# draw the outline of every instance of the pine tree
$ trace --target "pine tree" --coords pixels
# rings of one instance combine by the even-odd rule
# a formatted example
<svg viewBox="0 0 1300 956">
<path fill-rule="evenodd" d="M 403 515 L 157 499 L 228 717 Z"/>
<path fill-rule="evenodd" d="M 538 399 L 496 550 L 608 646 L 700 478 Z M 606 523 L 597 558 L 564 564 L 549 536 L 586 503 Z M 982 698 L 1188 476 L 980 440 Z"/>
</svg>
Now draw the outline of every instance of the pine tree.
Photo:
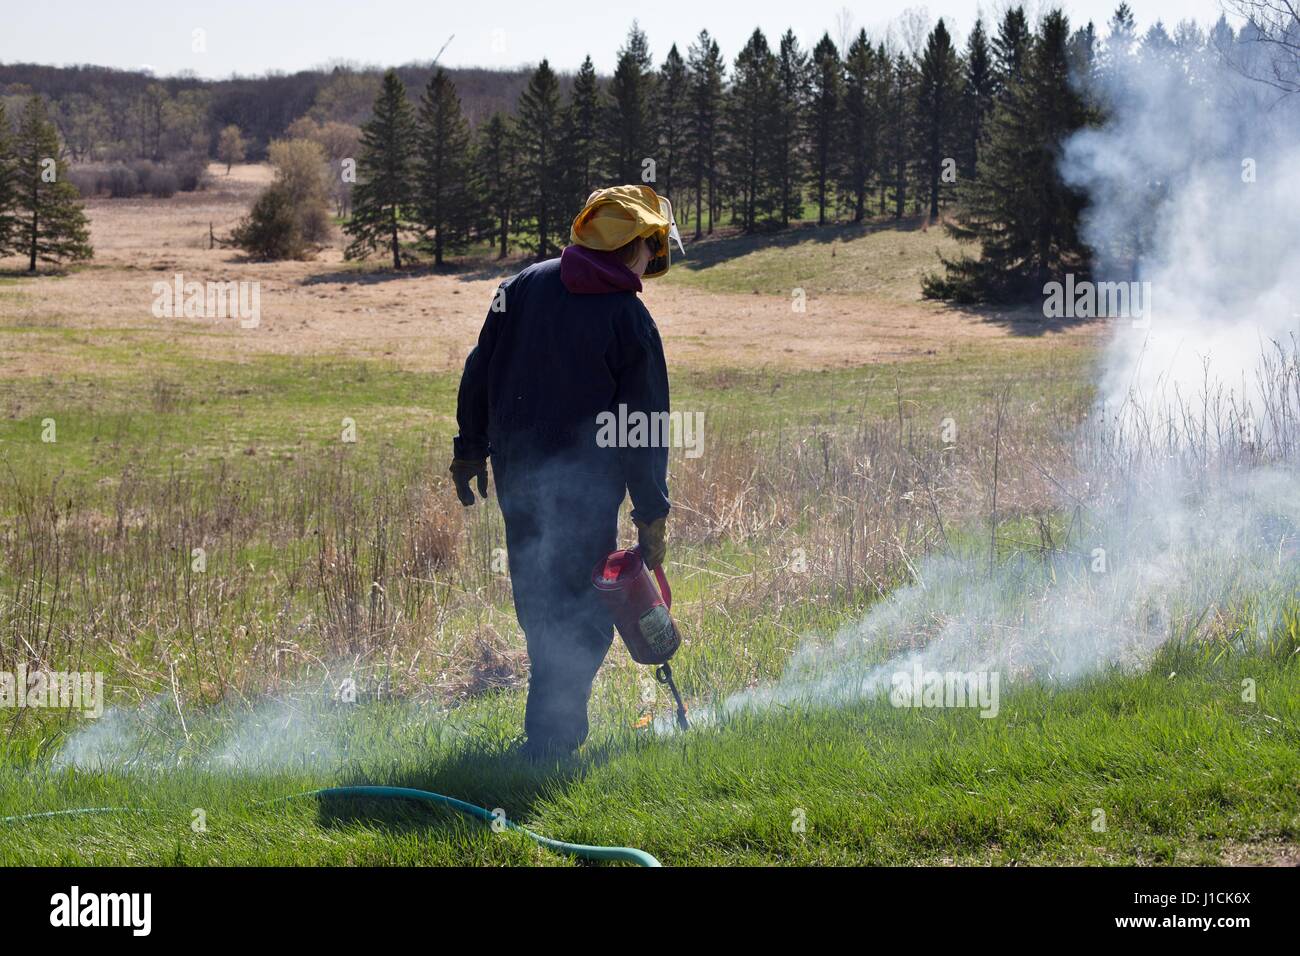
<svg viewBox="0 0 1300 956">
<path fill-rule="evenodd" d="M 1018 6 L 1007 10 L 1004 15 L 992 44 L 995 82 L 995 95 L 999 95 L 1011 84 L 1022 79 L 1026 59 L 1031 41 L 1031 36 L 1026 15 L 1023 8 Z"/>
<path fill-rule="evenodd" d="M 917 72 L 911 58 L 900 52 L 895 55 L 891 70 L 889 119 L 889 177 L 890 197 L 894 206 L 894 219 L 903 218 L 909 192 L 913 153 L 913 127 L 918 79 Z"/>
<path fill-rule="evenodd" d="M 929 215 L 932 220 L 938 217 L 941 191 L 942 183 L 943 162 L 954 157 L 959 141 L 958 112 L 961 68 L 955 49 L 941 17 L 928 37 L 920 62 L 918 90 L 918 110 L 921 178 L 928 192 Z"/>
<path fill-rule="evenodd" d="M 777 197 L 777 212 L 782 225 L 788 227 L 791 220 L 801 216 L 803 208 L 803 186 L 807 173 L 807 150 L 804 127 L 811 84 L 808 55 L 802 51 L 792 30 L 787 30 L 781 40 L 776 61 L 774 93 L 772 108 L 772 138 L 773 176 Z"/>
<path fill-rule="evenodd" d="M 685 146 L 688 120 L 688 77 L 686 64 L 674 43 L 660 69 L 655 91 L 654 125 L 658 133 L 656 190 L 671 198 L 674 190 L 674 175 L 680 183 L 686 154 Z"/>
<path fill-rule="evenodd" d="M 518 103 L 517 114 L 519 189 L 518 213 L 532 221 L 534 239 L 528 244 L 542 259 L 555 250 L 557 241 L 568 237 L 560 235 L 561 224 L 569 211 L 565 196 L 565 175 L 562 145 L 563 123 L 558 80 L 545 58 L 534 72 Z"/>
<path fill-rule="evenodd" d="M 713 232 L 719 176 L 718 172 L 722 126 L 722 111 L 725 64 L 718 45 L 703 29 L 688 51 L 688 69 L 690 78 L 688 136 L 692 180 L 696 206 L 696 239 L 701 238 L 703 227 L 703 203 L 707 187 L 710 214 L 708 232 Z"/>
<path fill-rule="evenodd" d="M 590 56 L 586 56 L 575 78 L 569 103 L 565 111 L 564 153 L 569 182 L 568 201 L 575 209 L 580 208 L 592 191 L 596 189 L 600 180 L 600 124 L 602 120 L 601 96 L 596 72 Z"/>
<path fill-rule="evenodd" d="M 811 183 L 818 208 L 818 224 L 826 224 L 826 210 L 832 198 L 831 193 L 836 160 L 840 152 L 840 129 L 842 97 L 842 65 L 836 46 L 829 36 L 825 33 L 814 49 L 812 57 L 811 85 L 807 136 L 811 151 Z"/>
<path fill-rule="evenodd" d="M 344 229 L 353 239 L 344 254 L 349 258 L 359 257 L 386 244 L 390 250 L 394 269 L 401 269 L 400 236 L 408 227 L 404 217 L 412 212 L 416 199 L 413 164 L 417 138 L 413 110 L 407 98 L 404 85 L 394 70 L 389 70 L 385 75 L 373 108 L 372 118 L 362 126 L 360 155 L 358 159 L 358 182 L 353 192 L 353 216 Z"/>
<path fill-rule="evenodd" d="M 28 257 L 30 273 L 36 271 L 38 261 L 59 262 L 66 259 L 75 261 L 93 258 L 93 250 L 89 238 L 88 222 L 81 205 L 79 192 L 67 178 L 68 170 L 54 125 L 49 119 L 44 101 L 40 96 L 31 96 L 20 118 L 14 148 L 14 180 L 16 187 L 16 251 Z"/>
<path fill-rule="evenodd" d="M 1079 236 L 1078 224 L 1085 197 L 1063 184 L 1057 169 L 1058 150 L 1067 137 L 1095 118 L 1070 81 L 1069 22 L 1059 10 L 1047 13 L 1025 59 L 1021 81 L 1011 83 L 991 115 L 989 134 L 974 180 L 962 190 L 963 219 L 947 227 L 957 239 L 980 243 L 980 258 L 945 259 L 946 276 L 927 276 L 922 287 L 926 296 L 971 301 L 1027 297 L 1040 291 L 1045 281 L 1066 271 L 1085 272 L 1090 257 Z"/>
<path fill-rule="evenodd" d="M 1149 69 L 1164 69 L 1172 63 L 1176 52 L 1174 42 L 1161 21 L 1157 20 L 1148 30 L 1142 39 L 1139 50 L 1139 59 Z"/>
<path fill-rule="evenodd" d="M 991 52 L 982 20 L 977 20 L 967 43 L 964 58 L 964 77 L 962 91 L 961 141 L 958 166 L 962 180 L 974 178 L 979 152 L 979 145 L 994 98 L 995 85 Z"/>
<path fill-rule="evenodd" d="M 469 242 L 474 210 L 479 198 L 475 194 L 470 157 L 470 134 L 455 87 L 443 68 L 439 68 L 430 80 L 421 102 L 416 155 L 416 216 L 423 234 L 420 245 L 433 252 L 436 265 L 443 266 L 445 254 L 462 252 Z"/>
<path fill-rule="evenodd" d="M 9 121 L 6 115 L 4 104 L 0 99 L 0 259 L 20 251 L 18 243 L 19 225 L 17 214 L 17 158 Z"/>
<path fill-rule="evenodd" d="M 878 140 L 877 117 L 871 97 L 871 87 L 877 67 L 875 54 L 865 31 L 861 30 L 848 49 L 844 62 L 844 92 L 843 111 L 844 127 L 840 182 L 846 200 L 852 204 L 852 222 L 859 223 L 865 219 L 867 198 L 878 158 Z"/>
<path fill-rule="evenodd" d="M 499 259 L 508 256 L 510 230 L 517 200 L 516 177 L 516 140 L 512 119 L 500 112 L 496 112 L 479 128 L 475 157 L 476 178 L 481 185 L 481 196 L 483 207 L 483 220 L 480 225 L 483 234 L 499 245 Z"/>
<path fill-rule="evenodd" d="M 771 177 L 772 129 L 772 104 L 775 93 L 775 59 L 761 30 L 756 29 L 736 58 L 731 87 L 727 94 L 725 115 L 727 136 L 725 151 L 728 178 L 734 191 L 741 224 L 746 233 L 754 231 L 760 218 L 771 212 L 775 203 Z"/>
<path fill-rule="evenodd" d="M 883 43 L 878 43 L 876 50 L 876 60 L 878 65 L 869 88 L 872 109 L 879 118 L 878 147 L 878 163 L 879 169 L 877 178 L 879 215 L 886 215 L 889 199 L 889 189 L 895 173 L 894 155 L 897 144 L 905 141 L 906 125 L 906 116 L 896 114 L 895 108 L 896 90 L 894 64 Z"/>
<path fill-rule="evenodd" d="M 1098 55 L 1098 42 L 1094 24 L 1090 21 L 1086 26 L 1075 31 L 1070 38 L 1068 46 L 1071 74 L 1083 98 L 1091 104 L 1098 100 L 1097 83 L 1099 77 L 1100 61 Z"/>
<path fill-rule="evenodd" d="M 606 164 L 616 180 L 622 184 L 643 182 L 643 162 L 654 157 L 656 123 L 652 111 L 654 92 L 654 77 L 647 38 L 634 20 L 625 46 L 619 50 L 615 72 L 608 85 L 608 98 L 605 114 L 605 141 L 609 150 Z M 653 183 L 654 176 L 645 181 Z"/>
<path fill-rule="evenodd" d="M 1109 32 L 1106 43 L 1106 56 L 1107 66 L 1111 67 L 1133 55 L 1136 45 L 1136 22 L 1131 9 L 1127 3 L 1121 2 L 1108 24 Z"/>
</svg>

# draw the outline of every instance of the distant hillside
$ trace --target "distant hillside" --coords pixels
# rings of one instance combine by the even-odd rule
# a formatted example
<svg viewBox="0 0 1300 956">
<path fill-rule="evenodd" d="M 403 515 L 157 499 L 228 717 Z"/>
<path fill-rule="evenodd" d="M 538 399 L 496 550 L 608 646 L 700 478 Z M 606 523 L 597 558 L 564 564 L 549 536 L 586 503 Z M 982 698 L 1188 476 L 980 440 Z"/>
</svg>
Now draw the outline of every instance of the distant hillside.
<svg viewBox="0 0 1300 956">
<path fill-rule="evenodd" d="M 155 109 L 162 114 L 169 103 L 202 103 L 206 108 L 198 125 L 211 137 L 228 124 L 238 125 L 251 142 L 250 158 L 260 158 L 271 139 L 281 136 L 292 121 L 308 113 L 320 121 L 335 120 L 356 125 L 367 119 L 383 69 L 339 67 L 286 74 L 207 80 L 191 76 L 156 77 L 149 73 L 89 65 L 61 67 L 21 63 L 0 64 L 0 100 L 39 93 L 51 100 L 56 115 L 75 121 L 87 112 L 101 113 L 105 128 L 121 127 L 124 136 L 109 134 L 109 139 L 123 139 L 127 128 L 139 124 L 139 114 Z M 469 68 L 448 70 L 460 94 L 463 109 L 472 126 L 499 110 L 512 110 L 530 75 L 526 69 L 500 70 Z M 417 98 L 432 74 L 432 63 L 413 63 L 396 68 L 413 99 Z M 567 93 L 572 77 L 561 74 L 561 89 Z"/>
</svg>

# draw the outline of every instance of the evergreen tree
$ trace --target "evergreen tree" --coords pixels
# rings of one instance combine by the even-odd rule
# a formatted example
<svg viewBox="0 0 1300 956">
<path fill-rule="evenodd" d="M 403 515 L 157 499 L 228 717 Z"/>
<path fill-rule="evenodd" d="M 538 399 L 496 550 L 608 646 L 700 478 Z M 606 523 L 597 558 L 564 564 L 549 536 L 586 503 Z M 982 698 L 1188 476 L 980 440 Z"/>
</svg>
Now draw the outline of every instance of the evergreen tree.
<svg viewBox="0 0 1300 956">
<path fill-rule="evenodd" d="M 886 214 L 889 197 L 889 187 L 892 182 L 895 167 L 893 161 L 896 139 L 901 137 L 906 130 L 898 128 L 906 119 L 895 115 L 895 73 L 893 61 L 882 42 L 876 48 L 877 67 L 870 85 L 871 106 L 879 118 L 878 145 L 878 163 L 879 169 L 877 177 L 879 212 L 882 216 Z"/>
<path fill-rule="evenodd" d="M 1168 65 L 1173 59 L 1175 55 L 1175 43 L 1161 21 L 1157 20 L 1148 30 L 1142 39 L 1139 54 L 1141 61 L 1149 67 L 1162 68 Z"/>
<path fill-rule="evenodd" d="M 401 234 L 408 228 L 404 217 L 412 211 L 416 200 L 413 163 L 417 142 L 414 112 L 406 96 L 405 87 L 395 71 L 390 69 L 385 75 L 374 105 L 371 119 L 362 126 L 360 155 L 358 159 L 358 181 L 353 192 L 353 214 L 344 230 L 353 238 L 344 255 L 354 259 L 387 244 L 395 269 L 400 269 L 402 263 L 400 243 Z"/>
<path fill-rule="evenodd" d="M 810 87 L 809 61 L 806 53 L 802 51 L 792 30 L 787 30 L 780 43 L 775 72 L 774 100 L 772 106 L 772 173 L 776 192 L 777 212 L 782 225 L 788 227 L 791 220 L 801 216 L 803 208 L 803 186 L 807 173 L 807 148 L 804 133 L 804 120 L 807 110 Z"/>
<path fill-rule="evenodd" d="M 274 183 L 257 197 L 248 215 L 240 220 L 231 231 L 231 242 L 253 259 L 263 261 L 306 258 L 310 252 L 295 214 L 296 210 L 288 189 Z"/>
<path fill-rule="evenodd" d="M 687 134 L 689 143 L 690 167 L 696 206 L 696 239 L 701 238 L 703 226 L 703 203 L 707 188 L 709 216 L 708 233 L 713 232 L 719 176 L 718 165 L 722 128 L 722 111 L 725 64 L 717 43 L 703 29 L 688 51 L 689 91 L 689 113 Z"/>
<path fill-rule="evenodd" d="M 674 176 L 681 182 L 685 158 L 688 121 L 688 76 L 686 64 L 674 43 L 660 69 L 655 92 L 654 124 L 658 132 L 656 189 L 671 198 L 674 188 Z"/>
<path fill-rule="evenodd" d="M 634 20 L 625 46 L 619 50 L 615 72 L 608 85 L 608 99 L 605 112 L 605 141 L 609 152 L 606 165 L 620 184 L 643 182 L 643 161 L 654 157 L 656 123 L 652 111 L 654 91 L 654 78 L 647 37 Z"/>
<path fill-rule="evenodd" d="M 980 245 L 980 257 L 945 261 L 946 277 L 928 276 L 922 286 L 926 296 L 972 301 L 1037 295 L 1046 281 L 1066 271 L 1085 272 L 1089 257 L 1077 231 L 1084 197 L 1062 183 L 1057 168 L 1059 149 L 1066 138 L 1095 118 L 1070 81 L 1069 20 L 1058 10 L 1046 14 L 1025 58 L 1022 80 L 1011 82 L 991 116 L 989 134 L 974 180 L 963 189 L 963 219 L 947 226 L 954 237 Z"/>
<path fill-rule="evenodd" d="M 1069 40 L 1068 47 L 1071 74 L 1083 98 L 1090 104 L 1094 104 L 1098 97 L 1097 84 L 1100 66 L 1097 37 L 1094 24 L 1090 21 L 1086 26 L 1075 31 Z"/>
<path fill-rule="evenodd" d="M 481 184 L 483 215 L 480 227 L 482 234 L 495 241 L 499 247 L 499 258 L 505 258 L 509 253 L 510 230 L 517 200 L 516 173 L 516 141 L 512 119 L 500 112 L 496 112 L 479 128 L 475 153 L 476 180 Z"/>
<path fill-rule="evenodd" d="M 916 91 L 918 79 L 913 61 L 902 52 L 895 54 L 891 64 L 883 45 L 877 49 L 877 59 L 882 61 L 881 71 L 889 74 L 884 86 L 886 109 L 885 150 L 887 159 L 882 165 L 882 209 L 886 200 L 893 202 L 895 220 L 904 216 L 910 186 L 909 177 L 913 153 L 912 119 L 915 114 Z"/>
<path fill-rule="evenodd" d="M 567 241 L 567 231 L 561 230 L 567 216 L 577 211 L 569 209 L 565 194 L 565 172 L 562 146 L 563 122 L 558 80 L 545 58 L 532 75 L 527 87 L 520 97 L 517 110 L 518 171 L 519 175 L 518 213 L 532 222 L 534 238 L 527 244 L 542 258 L 550 255 L 560 242 Z"/>
<path fill-rule="evenodd" d="M 982 20 L 977 20 L 967 43 L 964 59 L 964 76 L 962 92 L 961 146 L 959 152 L 959 170 L 962 180 L 974 178 L 979 152 L 979 146 L 987 118 L 993 104 L 995 86 L 991 51 Z"/>
<path fill-rule="evenodd" d="M 956 51 L 941 17 L 928 36 L 920 62 L 918 89 L 918 109 L 921 179 L 928 191 L 929 215 L 932 220 L 938 217 L 941 191 L 950 192 L 942 181 L 943 163 L 954 156 L 960 141 L 958 115 L 961 70 Z"/>
<path fill-rule="evenodd" d="M 1127 3 L 1121 2 L 1108 24 L 1109 32 L 1106 43 L 1106 56 L 1109 66 L 1116 61 L 1125 59 L 1135 52 L 1136 42 L 1136 22 L 1131 9 Z"/>
<path fill-rule="evenodd" d="M 811 183 L 818 208 L 818 225 L 825 225 L 827 207 L 830 202 L 836 161 L 840 153 L 840 128 L 842 97 L 842 65 L 836 45 L 825 33 L 814 49 L 812 59 L 810 104 L 807 135 L 811 152 Z"/>
<path fill-rule="evenodd" d="M 1031 41 L 1031 35 L 1026 15 L 1023 8 L 1018 6 L 1007 10 L 1004 15 L 992 44 L 994 65 L 995 95 L 999 95 L 1009 85 L 1020 80 L 1023 74 L 1025 62 Z"/>
<path fill-rule="evenodd" d="M 734 190 L 739 218 L 746 233 L 755 230 L 760 218 L 770 213 L 775 205 L 772 178 L 772 103 L 775 95 L 776 61 L 761 30 L 756 29 L 736 58 L 731 86 L 726 98 L 726 165 L 729 181 Z"/>
<path fill-rule="evenodd" d="M 5 111 L 4 102 L 0 99 L 0 258 L 17 253 L 20 248 L 18 244 L 19 224 L 17 209 L 18 168 L 14 142 L 11 133 L 11 127 Z"/>
<path fill-rule="evenodd" d="M 587 198 L 598 186 L 600 179 L 600 124 L 602 120 L 601 96 L 596 72 L 589 54 L 584 60 L 575 78 L 569 103 L 565 111 L 564 160 L 569 179 L 568 202 L 575 208 L 581 208 Z"/>
<path fill-rule="evenodd" d="M 865 31 L 861 30 L 848 49 L 844 62 L 843 147 L 840 169 L 840 186 L 846 201 L 852 204 L 852 222 L 859 223 L 865 219 L 867 200 L 878 157 L 877 119 L 871 95 L 872 85 L 877 68 L 876 56 Z"/>
<path fill-rule="evenodd" d="M 462 252 L 469 242 L 475 207 L 479 201 L 474 189 L 470 152 L 470 134 L 455 87 L 443 68 L 438 68 L 426 88 L 420 107 L 416 163 L 417 176 L 416 197 L 417 218 L 422 233 L 421 246 L 433 252 L 435 265 L 443 266 L 445 254 Z"/>
<path fill-rule="evenodd" d="M 68 167 L 64 160 L 56 128 L 48 117 L 44 100 L 39 96 L 31 96 L 21 116 L 13 149 L 16 226 L 14 239 L 15 251 L 27 256 L 31 273 L 36 271 L 38 261 L 49 262 L 90 259 L 93 255 L 87 220 L 82 207 L 78 190 L 67 178 Z"/>
</svg>

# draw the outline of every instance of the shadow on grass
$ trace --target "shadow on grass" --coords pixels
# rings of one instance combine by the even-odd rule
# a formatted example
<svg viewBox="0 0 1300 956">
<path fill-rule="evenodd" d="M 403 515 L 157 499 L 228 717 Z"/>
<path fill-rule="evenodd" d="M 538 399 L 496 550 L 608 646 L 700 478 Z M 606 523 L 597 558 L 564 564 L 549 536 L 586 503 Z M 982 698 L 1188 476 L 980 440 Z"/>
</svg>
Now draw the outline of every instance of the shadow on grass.
<svg viewBox="0 0 1300 956">
<path fill-rule="evenodd" d="M 610 746 L 588 746 L 578 755 L 534 762 L 522 756 L 514 746 L 504 750 L 471 747 L 453 754 L 447 760 L 431 768 L 393 774 L 381 780 L 369 777 L 341 780 L 337 786 L 379 785 L 417 789 L 451 797 L 482 807 L 490 813 L 502 808 L 510 821 L 527 820 L 538 801 L 559 791 L 611 757 Z M 446 805 L 415 799 L 340 796 L 320 798 L 318 820 L 321 827 L 343 827 L 360 823 L 395 833 L 441 829 L 464 825 L 485 825 Z"/>
<path fill-rule="evenodd" d="M 67 265 L 51 266 L 46 263 L 35 271 L 30 271 L 27 267 L 15 268 L 0 268 L 0 280 L 34 279 L 45 278 L 64 278 L 80 270 L 75 266 Z"/>
<path fill-rule="evenodd" d="M 674 257 L 673 265 L 694 272 L 702 271 L 748 254 L 769 249 L 784 249 L 810 242 L 823 244 L 852 241 L 874 233 L 887 231 L 910 232 L 922 229 L 926 217 L 907 217 L 900 220 L 890 217 L 861 223 L 833 223 L 819 226 L 815 223 L 800 223 L 781 230 L 761 230 L 748 234 L 729 228 L 712 236 L 706 235 L 698 240 L 688 237 L 687 255 L 683 258 Z"/>
<path fill-rule="evenodd" d="M 733 226 L 720 226 L 715 233 L 695 240 L 690 230 L 686 230 L 688 249 L 686 257 L 675 257 L 673 265 L 693 271 L 700 271 L 756 251 L 771 248 L 783 249 L 809 242 L 825 243 L 850 241 L 873 233 L 885 231 L 911 232 L 924 228 L 926 216 L 911 216 L 900 220 L 889 217 L 858 223 L 832 223 L 822 226 L 810 222 L 794 224 L 788 228 L 762 228 L 747 235 Z M 471 255 L 458 258 L 439 267 L 428 263 L 417 263 L 395 270 L 374 260 L 312 276 L 305 280 L 304 285 L 333 284 L 372 284 L 431 275 L 448 275 L 467 281 L 502 279 L 523 270 L 540 259 L 534 256 L 514 254 L 504 259 L 488 256 Z"/>
<path fill-rule="evenodd" d="M 1044 316 L 1041 299 L 1030 302 L 997 304 L 961 304 L 953 302 L 932 300 L 942 311 L 962 316 L 973 316 L 990 325 L 998 326 L 1017 337 L 1037 338 L 1078 328 L 1092 326 L 1096 327 L 1113 320 L 1102 318 L 1048 318 Z"/>
<path fill-rule="evenodd" d="M 455 277 L 465 282 L 502 279 L 520 271 L 537 260 L 527 257 L 513 257 L 502 260 L 470 258 L 437 266 L 430 263 L 420 263 L 408 265 L 399 270 L 373 263 L 358 263 L 354 268 L 343 268 L 316 274 L 302 280 L 305 286 L 334 284 L 341 285 L 370 285 L 435 276 Z"/>
</svg>

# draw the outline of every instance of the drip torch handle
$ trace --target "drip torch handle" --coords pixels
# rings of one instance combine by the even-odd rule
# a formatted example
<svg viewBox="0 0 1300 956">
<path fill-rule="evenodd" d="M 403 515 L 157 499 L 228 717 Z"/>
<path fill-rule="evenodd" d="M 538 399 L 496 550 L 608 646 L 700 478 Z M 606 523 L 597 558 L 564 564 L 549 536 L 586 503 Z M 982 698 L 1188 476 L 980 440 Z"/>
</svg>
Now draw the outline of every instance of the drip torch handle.
<svg viewBox="0 0 1300 956">
<path fill-rule="evenodd" d="M 652 570 L 667 609 L 671 612 L 672 600 L 672 595 L 671 588 L 661 565 Z M 640 556 L 641 552 L 640 545 L 636 545 L 631 550 L 637 552 Z"/>
<path fill-rule="evenodd" d="M 672 594 L 670 586 L 662 567 L 661 566 L 654 569 L 654 574 L 668 611 L 672 609 Z"/>
</svg>

